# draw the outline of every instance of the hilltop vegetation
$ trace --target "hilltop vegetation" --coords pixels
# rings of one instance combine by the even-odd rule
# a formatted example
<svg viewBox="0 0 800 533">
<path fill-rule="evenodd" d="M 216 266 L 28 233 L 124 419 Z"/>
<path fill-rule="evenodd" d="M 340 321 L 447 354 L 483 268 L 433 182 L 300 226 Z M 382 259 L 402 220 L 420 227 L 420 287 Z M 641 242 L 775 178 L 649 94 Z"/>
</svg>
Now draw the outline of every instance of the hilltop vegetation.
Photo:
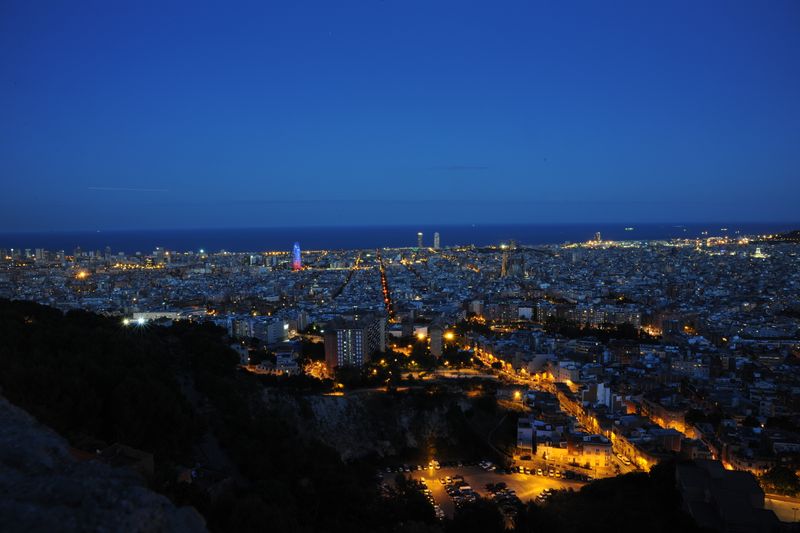
<svg viewBox="0 0 800 533">
<path fill-rule="evenodd" d="M 258 399 L 259 382 L 236 371 L 237 356 L 226 345 L 223 330 L 207 325 L 177 323 L 171 327 L 125 328 L 118 320 L 79 311 L 66 313 L 32 303 L 0 301 L 0 387 L 7 398 L 68 438 L 73 446 L 92 451 L 117 441 L 154 454 L 156 465 L 153 488 L 171 497 L 177 504 L 193 504 L 205 517 L 212 531 L 333 531 L 390 530 L 398 516 L 405 516 L 403 498 L 384 498 L 377 491 L 372 467 L 344 464 L 334 450 L 286 423 L 278 413 L 266 411 Z M 198 484 L 177 483 L 178 466 L 191 467 L 204 459 L 198 450 L 199 440 L 208 432 L 212 432 L 238 472 L 223 473 L 229 480 L 216 486 L 213 495 Z"/>
<path fill-rule="evenodd" d="M 438 522 L 414 483 L 395 482 L 395 489 L 379 492 L 375 477 L 375 464 L 367 458 L 345 464 L 339 452 L 311 432 L 302 417 L 310 413 L 301 397 L 290 414 L 278 403 L 264 401 L 264 383 L 256 377 L 237 370 L 238 359 L 222 330 L 211 325 L 178 322 L 170 327 L 124 327 L 118 319 L 77 311 L 66 313 L 32 303 L 0 300 L 0 387 L 3 395 L 67 438 L 73 447 L 90 452 L 118 442 L 154 454 L 155 472 L 150 487 L 170 497 L 176 505 L 193 505 L 203 514 L 211 531 L 480 531 L 484 533 L 504 530 L 494 505 L 484 501 L 460 511 L 453 521 Z M 581 531 L 607 520 L 618 531 L 691 531 L 691 524 L 679 513 L 677 497 L 668 471 L 659 471 L 597 482 L 576 493 L 559 493 L 545 506 L 529 504 L 519 513 L 517 531 Z M 475 447 L 470 429 L 479 416 L 490 416 L 493 407 L 478 399 L 465 412 L 453 402 L 441 416 L 455 430 L 448 436 L 453 446 Z M 419 391 L 402 402 L 410 410 L 431 411 L 437 408 L 436 391 Z M 178 473 L 189 467 L 199 474 L 193 483 L 178 482 Z M 272 393 L 291 395 L 316 394 L 303 386 L 300 393 L 285 384 Z M 392 395 L 364 407 L 365 412 L 380 412 L 380 404 L 392 405 Z"/>
</svg>

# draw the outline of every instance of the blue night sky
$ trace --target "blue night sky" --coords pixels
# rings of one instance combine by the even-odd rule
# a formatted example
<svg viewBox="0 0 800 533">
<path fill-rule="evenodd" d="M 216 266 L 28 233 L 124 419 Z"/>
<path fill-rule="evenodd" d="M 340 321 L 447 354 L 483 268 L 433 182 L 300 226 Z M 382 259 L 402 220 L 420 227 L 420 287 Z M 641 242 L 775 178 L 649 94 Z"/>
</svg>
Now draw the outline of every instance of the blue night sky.
<svg viewBox="0 0 800 533">
<path fill-rule="evenodd" d="M 0 231 L 93 229 L 325 225 L 592 222 L 788 221 L 800 219 L 800 5 L 795 1 L 580 2 L 294 1 L 244 4 L 183 2 L 101 2 L 5 0 L 0 7 Z"/>
</svg>

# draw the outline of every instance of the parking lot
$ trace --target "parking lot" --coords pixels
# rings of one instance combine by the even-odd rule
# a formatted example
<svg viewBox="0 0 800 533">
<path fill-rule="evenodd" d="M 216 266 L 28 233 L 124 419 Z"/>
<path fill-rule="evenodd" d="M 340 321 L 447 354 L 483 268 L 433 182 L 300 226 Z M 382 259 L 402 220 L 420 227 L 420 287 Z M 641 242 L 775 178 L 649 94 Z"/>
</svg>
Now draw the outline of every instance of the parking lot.
<svg viewBox="0 0 800 533">
<path fill-rule="evenodd" d="M 456 466 L 445 466 L 438 469 L 413 470 L 407 474 L 418 480 L 424 479 L 427 487 L 431 490 L 435 503 L 439 505 L 447 517 L 452 517 L 456 508 L 452 497 L 447 492 L 445 486 L 439 479 L 452 478 L 462 476 L 466 484 L 477 494 L 488 498 L 490 494 L 486 487 L 490 484 L 505 483 L 507 488 L 513 491 L 522 502 L 535 499 L 548 489 L 558 490 L 571 488 L 577 490 L 586 483 L 577 481 L 544 476 L 516 473 L 500 473 L 496 471 L 488 471 L 480 466 L 474 465 L 460 467 Z"/>
</svg>

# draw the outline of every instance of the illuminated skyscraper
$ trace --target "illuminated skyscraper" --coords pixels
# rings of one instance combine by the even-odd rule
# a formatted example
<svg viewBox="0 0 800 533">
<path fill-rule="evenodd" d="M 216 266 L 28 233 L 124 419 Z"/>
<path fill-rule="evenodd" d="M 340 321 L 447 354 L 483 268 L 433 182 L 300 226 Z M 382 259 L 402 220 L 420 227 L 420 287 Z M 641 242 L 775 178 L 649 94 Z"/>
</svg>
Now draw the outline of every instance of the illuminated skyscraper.
<svg viewBox="0 0 800 533">
<path fill-rule="evenodd" d="M 293 246 L 292 255 L 292 268 L 295 272 L 302 269 L 301 253 L 299 242 L 295 242 Z"/>
<path fill-rule="evenodd" d="M 435 249 L 439 249 L 440 247 L 440 234 L 437 232 L 435 232 L 433 238 L 433 248 Z"/>
<path fill-rule="evenodd" d="M 417 236 L 418 248 L 422 248 L 423 246 L 423 233 L 418 231 Z"/>
</svg>

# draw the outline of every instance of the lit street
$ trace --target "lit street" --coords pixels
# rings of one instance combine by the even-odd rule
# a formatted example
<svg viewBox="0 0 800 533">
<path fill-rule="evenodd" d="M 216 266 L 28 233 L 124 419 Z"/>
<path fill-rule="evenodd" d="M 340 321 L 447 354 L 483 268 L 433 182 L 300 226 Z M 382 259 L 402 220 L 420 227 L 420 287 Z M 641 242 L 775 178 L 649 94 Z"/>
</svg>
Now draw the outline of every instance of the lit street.
<svg viewBox="0 0 800 533">
<path fill-rule="evenodd" d="M 769 496 L 765 498 L 765 508 L 774 511 L 778 518 L 783 522 L 796 522 L 800 516 L 800 500 L 787 497 L 775 496 Z"/>
</svg>

